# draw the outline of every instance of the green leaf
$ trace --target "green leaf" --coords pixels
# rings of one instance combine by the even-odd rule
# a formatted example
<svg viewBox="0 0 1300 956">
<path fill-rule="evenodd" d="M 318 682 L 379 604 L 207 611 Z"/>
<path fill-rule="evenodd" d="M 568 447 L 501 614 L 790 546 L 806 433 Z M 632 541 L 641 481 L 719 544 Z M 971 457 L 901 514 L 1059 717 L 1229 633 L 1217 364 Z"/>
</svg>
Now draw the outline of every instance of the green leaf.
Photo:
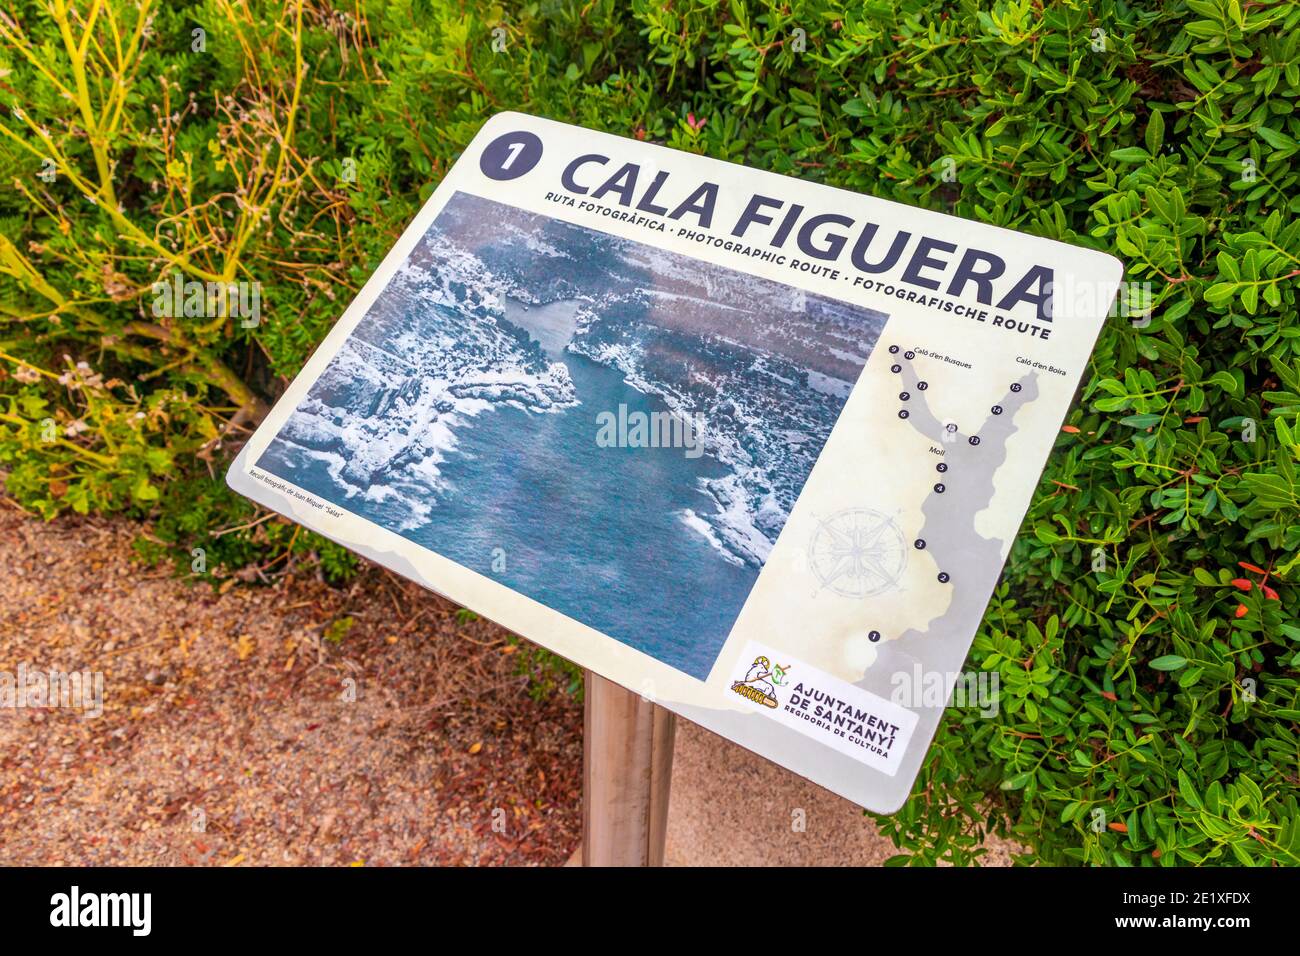
<svg viewBox="0 0 1300 956">
<path fill-rule="evenodd" d="M 1203 810 L 1203 803 L 1197 790 L 1188 774 L 1181 767 L 1177 772 L 1178 788 L 1183 801 L 1196 810 Z"/>
<path fill-rule="evenodd" d="M 1147 149 L 1153 157 L 1158 153 L 1163 142 L 1165 125 L 1162 113 L 1153 110 L 1148 120 L 1145 133 L 1145 141 Z M 1116 156 L 1112 152 L 1112 157 Z"/>
<path fill-rule="evenodd" d="M 1110 154 L 1111 159 L 1124 163 L 1144 163 L 1149 161 L 1151 157 L 1147 150 L 1137 146 L 1132 147 L 1125 147 L 1113 150 Z"/>
</svg>

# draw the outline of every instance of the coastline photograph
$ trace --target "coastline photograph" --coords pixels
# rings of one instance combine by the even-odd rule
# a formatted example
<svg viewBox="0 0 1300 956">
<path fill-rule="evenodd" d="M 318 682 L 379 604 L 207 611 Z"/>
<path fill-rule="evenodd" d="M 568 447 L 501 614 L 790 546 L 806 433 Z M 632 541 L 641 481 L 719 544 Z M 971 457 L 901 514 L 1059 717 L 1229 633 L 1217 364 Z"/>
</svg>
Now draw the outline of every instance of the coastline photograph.
<svg viewBox="0 0 1300 956">
<path fill-rule="evenodd" d="M 885 314 L 461 192 L 454 196 L 257 462 L 258 466 L 701 680 L 706 678 L 886 320 Z"/>
</svg>

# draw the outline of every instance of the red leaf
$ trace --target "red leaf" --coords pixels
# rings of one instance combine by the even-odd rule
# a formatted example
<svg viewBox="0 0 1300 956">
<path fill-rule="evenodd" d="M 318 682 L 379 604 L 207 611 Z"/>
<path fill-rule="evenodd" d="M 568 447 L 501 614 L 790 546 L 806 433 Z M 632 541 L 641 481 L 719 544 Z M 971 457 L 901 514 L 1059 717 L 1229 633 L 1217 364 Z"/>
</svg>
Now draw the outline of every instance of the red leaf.
<svg viewBox="0 0 1300 956">
<path fill-rule="evenodd" d="M 1115 693 L 1106 691 L 1102 691 L 1101 694 L 1102 697 L 1110 701 L 1117 701 L 1117 697 Z"/>
<path fill-rule="evenodd" d="M 1253 585 L 1251 581 L 1239 578 L 1237 579 L 1233 579 L 1230 583 L 1235 587 L 1243 591 L 1248 592 L 1252 589 Z"/>
<path fill-rule="evenodd" d="M 1277 591 L 1266 585 L 1261 585 L 1261 588 L 1266 597 L 1271 600 L 1281 601 Z"/>
<path fill-rule="evenodd" d="M 1249 571 L 1260 574 L 1269 574 L 1266 571 L 1254 565 L 1244 562 L 1239 562 L 1239 566 Z"/>
<path fill-rule="evenodd" d="M 1244 605 L 1238 605 L 1235 614 L 1235 618 L 1240 618 L 1244 616 L 1248 613 L 1248 608 Z"/>
<path fill-rule="evenodd" d="M 1063 425 L 1061 429 L 1064 432 L 1071 434 L 1076 434 L 1080 432 L 1080 430 L 1078 427 L 1070 425 Z"/>
<path fill-rule="evenodd" d="M 1126 834 L 1128 831 L 1126 824 L 1121 822 L 1112 822 L 1108 824 L 1108 829 Z"/>
</svg>

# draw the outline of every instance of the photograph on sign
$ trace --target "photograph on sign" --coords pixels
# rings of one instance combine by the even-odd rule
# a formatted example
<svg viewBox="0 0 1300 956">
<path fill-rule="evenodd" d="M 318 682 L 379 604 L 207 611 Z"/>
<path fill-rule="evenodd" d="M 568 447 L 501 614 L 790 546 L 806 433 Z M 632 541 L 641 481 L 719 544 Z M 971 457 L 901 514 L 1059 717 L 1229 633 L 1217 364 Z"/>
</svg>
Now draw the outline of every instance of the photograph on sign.
<svg viewBox="0 0 1300 956">
<path fill-rule="evenodd" d="M 882 314 L 458 191 L 257 461 L 257 467 L 473 569 L 500 548 L 498 581 L 700 680 L 706 679 L 885 319 Z"/>
<path fill-rule="evenodd" d="M 241 453 L 227 476 L 234 489 L 547 648 L 873 810 L 890 812 L 906 799 L 1118 285 L 1120 263 L 1099 253 L 544 119 L 505 113 L 487 123 Z"/>
</svg>

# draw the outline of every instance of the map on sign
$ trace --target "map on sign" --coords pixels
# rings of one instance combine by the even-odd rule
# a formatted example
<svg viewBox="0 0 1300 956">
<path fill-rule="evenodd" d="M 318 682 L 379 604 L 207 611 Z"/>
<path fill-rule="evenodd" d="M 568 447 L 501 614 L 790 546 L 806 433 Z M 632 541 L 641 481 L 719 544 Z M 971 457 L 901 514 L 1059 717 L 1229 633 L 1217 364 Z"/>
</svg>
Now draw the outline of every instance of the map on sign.
<svg viewBox="0 0 1300 956">
<path fill-rule="evenodd" d="M 1099 253 L 538 118 L 505 112 L 486 124 L 232 465 L 227 479 L 236 490 L 562 655 L 879 812 L 901 806 L 921 763 L 1119 281 L 1120 263 Z"/>
</svg>

